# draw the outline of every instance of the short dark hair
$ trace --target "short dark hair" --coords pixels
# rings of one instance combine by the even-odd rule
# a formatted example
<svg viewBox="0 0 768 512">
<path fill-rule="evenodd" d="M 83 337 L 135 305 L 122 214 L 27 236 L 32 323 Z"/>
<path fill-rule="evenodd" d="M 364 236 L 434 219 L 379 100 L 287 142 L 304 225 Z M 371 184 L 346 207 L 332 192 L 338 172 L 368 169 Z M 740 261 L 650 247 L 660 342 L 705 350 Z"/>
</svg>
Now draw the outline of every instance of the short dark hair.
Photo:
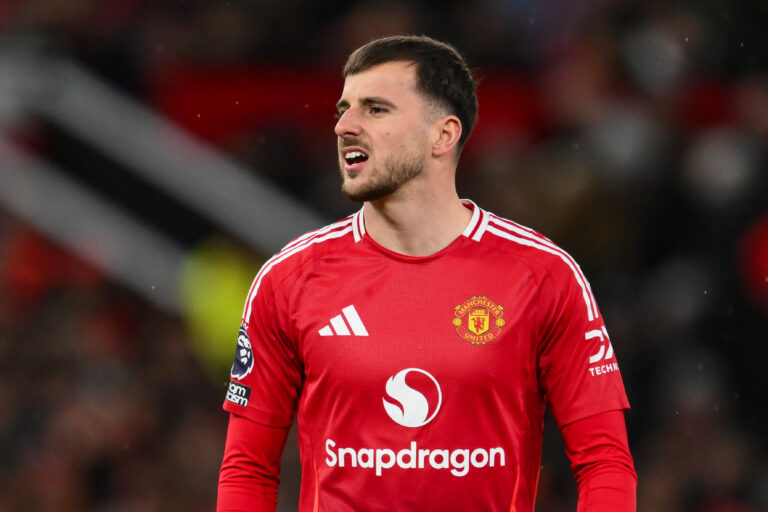
<svg viewBox="0 0 768 512">
<path fill-rule="evenodd" d="M 416 66 L 417 90 L 425 96 L 458 117 L 463 130 L 457 147 L 461 149 L 468 138 L 477 120 L 478 104 L 476 93 L 476 83 L 464 59 L 453 46 L 426 36 L 392 36 L 371 41 L 357 49 L 350 55 L 343 69 L 343 76 L 346 78 L 383 63 L 398 61 L 411 62 Z"/>
</svg>

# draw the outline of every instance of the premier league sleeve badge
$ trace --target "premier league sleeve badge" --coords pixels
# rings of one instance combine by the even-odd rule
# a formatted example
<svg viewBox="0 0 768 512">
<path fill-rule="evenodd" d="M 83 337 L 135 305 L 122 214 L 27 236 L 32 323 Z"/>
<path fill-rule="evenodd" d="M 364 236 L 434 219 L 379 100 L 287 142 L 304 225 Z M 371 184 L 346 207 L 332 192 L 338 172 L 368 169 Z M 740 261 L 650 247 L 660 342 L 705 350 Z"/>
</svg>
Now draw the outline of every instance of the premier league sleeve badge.
<svg viewBox="0 0 768 512">
<path fill-rule="evenodd" d="M 252 371 L 254 364 L 254 360 L 252 348 L 245 326 L 241 324 L 239 331 L 235 356 L 231 372 L 231 377 L 238 380 L 242 379 Z"/>
</svg>

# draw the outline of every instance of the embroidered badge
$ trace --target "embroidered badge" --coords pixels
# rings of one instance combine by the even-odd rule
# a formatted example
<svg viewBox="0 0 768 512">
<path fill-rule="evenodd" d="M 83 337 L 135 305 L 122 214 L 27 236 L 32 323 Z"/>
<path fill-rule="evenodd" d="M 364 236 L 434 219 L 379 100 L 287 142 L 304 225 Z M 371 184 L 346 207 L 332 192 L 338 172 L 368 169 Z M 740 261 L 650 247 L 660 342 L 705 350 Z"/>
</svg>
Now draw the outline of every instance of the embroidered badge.
<svg viewBox="0 0 768 512">
<path fill-rule="evenodd" d="M 505 324 L 503 317 L 503 307 L 495 303 L 485 296 L 475 296 L 455 307 L 455 316 L 453 320 L 453 325 L 461 338 L 473 344 L 485 344 L 496 338 Z"/>
</svg>

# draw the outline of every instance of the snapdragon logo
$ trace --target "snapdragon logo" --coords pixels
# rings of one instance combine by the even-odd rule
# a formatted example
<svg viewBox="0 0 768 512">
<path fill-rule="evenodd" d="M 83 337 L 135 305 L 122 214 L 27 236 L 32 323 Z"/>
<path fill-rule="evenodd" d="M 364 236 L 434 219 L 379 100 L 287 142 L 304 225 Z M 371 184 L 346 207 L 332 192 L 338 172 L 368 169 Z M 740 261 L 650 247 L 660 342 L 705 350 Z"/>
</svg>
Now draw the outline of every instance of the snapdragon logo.
<svg viewBox="0 0 768 512">
<path fill-rule="evenodd" d="M 399 406 L 384 398 L 382 399 L 385 410 L 391 419 L 402 426 L 415 428 L 423 426 L 432 421 L 438 412 L 442 402 L 442 392 L 436 379 L 426 371 L 416 368 L 409 368 L 399 372 L 388 380 L 385 387 L 386 392 L 389 397 L 399 403 Z M 405 383 L 406 376 L 412 372 L 420 373 L 428 377 L 427 381 L 434 385 L 437 395 L 437 402 L 431 415 L 427 416 L 429 412 L 429 402 L 424 394 Z"/>
<path fill-rule="evenodd" d="M 325 446 L 327 456 L 326 460 L 327 466 L 343 468 L 347 467 L 373 469 L 376 476 L 382 476 L 383 470 L 392 468 L 396 465 L 402 469 L 424 469 L 430 467 L 434 469 L 450 469 L 451 474 L 458 477 L 462 477 L 469 473 L 470 467 L 479 468 L 505 466 L 505 451 L 502 447 L 467 449 L 420 449 L 416 441 L 411 441 L 410 447 L 401 449 L 397 451 L 387 448 L 362 448 L 358 449 L 350 448 L 336 448 L 336 442 L 331 439 L 326 439 Z"/>
<path fill-rule="evenodd" d="M 408 447 L 391 448 L 385 447 L 337 447 L 337 443 L 332 439 L 326 439 L 325 446 L 327 457 L 325 461 L 329 467 L 373 469 L 376 476 L 381 476 L 385 470 L 395 467 L 402 469 L 421 470 L 430 468 L 435 470 L 448 469 L 453 476 L 460 477 L 467 475 L 471 468 L 502 467 L 506 465 L 506 455 L 503 447 L 479 448 L 460 448 L 448 449 L 419 447 L 417 441 L 411 441 Z M 391 400 L 383 399 L 384 408 L 391 419 L 400 425 L 411 428 L 422 427 L 434 419 L 438 412 L 442 403 L 442 391 L 436 379 L 426 371 L 416 368 L 407 368 L 389 378 L 385 385 L 385 392 Z M 406 377 L 411 375 L 407 384 Z M 448 425 L 446 433 L 451 429 Z"/>
</svg>

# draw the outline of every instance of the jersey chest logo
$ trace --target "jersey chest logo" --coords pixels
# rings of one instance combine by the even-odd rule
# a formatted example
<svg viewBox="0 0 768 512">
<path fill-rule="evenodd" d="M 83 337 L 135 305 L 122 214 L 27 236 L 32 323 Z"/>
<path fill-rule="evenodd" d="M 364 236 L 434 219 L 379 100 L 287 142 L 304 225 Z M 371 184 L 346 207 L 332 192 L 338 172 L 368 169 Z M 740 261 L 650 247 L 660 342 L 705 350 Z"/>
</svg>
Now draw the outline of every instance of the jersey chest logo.
<svg viewBox="0 0 768 512">
<path fill-rule="evenodd" d="M 497 304 L 485 296 L 473 296 L 468 300 L 456 306 L 454 310 L 454 317 L 452 321 L 458 335 L 463 339 L 473 344 L 485 344 L 498 337 L 505 322 L 503 318 L 503 307 Z"/>
<path fill-rule="evenodd" d="M 442 394 L 440 386 L 436 379 L 429 373 L 424 370 L 416 368 L 407 368 L 390 377 L 386 384 L 385 389 L 390 401 L 383 397 L 383 405 L 390 418 L 397 423 L 406 427 L 421 427 L 433 420 L 439 410 L 442 402 Z M 420 374 L 426 377 L 416 381 L 417 388 L 411 387 L 406 381 L 406 377 L 409 373 Z M 416 388 L 428 391 L 426 396 Z M 436 391 L 436 400 L 434 397 Z"/>
</svg>

